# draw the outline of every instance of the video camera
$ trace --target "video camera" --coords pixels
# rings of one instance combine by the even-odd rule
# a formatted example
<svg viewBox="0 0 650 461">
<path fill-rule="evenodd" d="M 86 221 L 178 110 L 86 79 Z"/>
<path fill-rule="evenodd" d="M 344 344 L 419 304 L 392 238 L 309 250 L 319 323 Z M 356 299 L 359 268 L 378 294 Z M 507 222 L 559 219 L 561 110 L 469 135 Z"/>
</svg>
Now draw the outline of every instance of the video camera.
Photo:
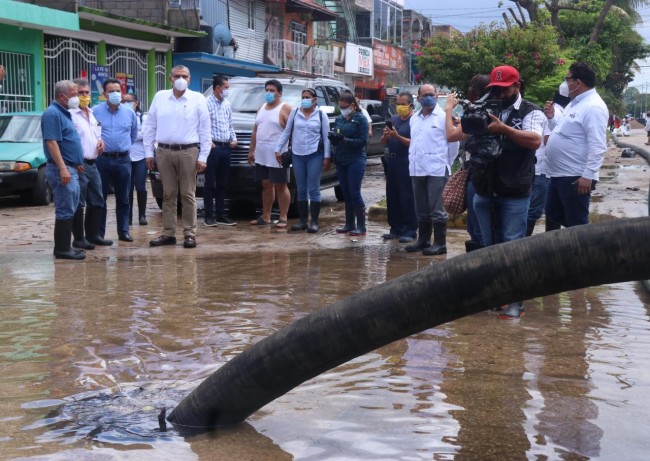
<svg viewBox="0 0 650 461">
<path fill-rule="evenodd" d="M 491 122 L 489 114 L 498 116 L 502 109 L 502 103 L 500 99 L 489 99 L 492 94 L 488 93 L 480 99 L 473 103 L 467 100 L 462 100 L 458 103 L 463 107 L 464 111 L 461 121 L 461 126 L 464 133 L 470 135 L 480 136 L 488 133 L 487 127 Z"/>
</svg>

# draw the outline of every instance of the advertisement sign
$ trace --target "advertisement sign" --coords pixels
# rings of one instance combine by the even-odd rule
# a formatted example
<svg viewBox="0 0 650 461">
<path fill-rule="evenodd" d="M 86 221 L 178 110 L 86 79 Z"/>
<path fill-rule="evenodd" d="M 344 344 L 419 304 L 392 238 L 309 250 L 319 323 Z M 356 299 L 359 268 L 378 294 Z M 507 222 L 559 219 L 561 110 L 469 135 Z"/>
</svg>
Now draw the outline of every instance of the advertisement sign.
<svg viewBox="0 0 650 461">
<path fill-rule="evenodd" d="M 366 76 L 373 76 L 373 69 L 372 48 L 360 46 L 352 43 L 346 43 L 345 58 L 345 73 L 356 74 Z"/>
<path fill-rule="evenodd" d="M 117 73 L 115 79 L 120 81 L 122 94 L 133 94 L 135 91 L 134 77 L 133 74 Z"/>
<path fill-rule="evenodd" d="M 404 52 L 403 50 L 393 46 L 375 42 L 373 47 L 374 61 L 374 65 L 381 68 L 392 71 L 402 71 L 404 66 Z"/>
<path fill-rule="evenodd" d="M 109 70 L 107 66 L 91 65 L 91 72 L 90 82 L 91 90 L 91 104 L 94 106 L 106 100 L 106 99 L 103 95 L 103 84 L 105 80 L 109 79 Z"/>
</svg>

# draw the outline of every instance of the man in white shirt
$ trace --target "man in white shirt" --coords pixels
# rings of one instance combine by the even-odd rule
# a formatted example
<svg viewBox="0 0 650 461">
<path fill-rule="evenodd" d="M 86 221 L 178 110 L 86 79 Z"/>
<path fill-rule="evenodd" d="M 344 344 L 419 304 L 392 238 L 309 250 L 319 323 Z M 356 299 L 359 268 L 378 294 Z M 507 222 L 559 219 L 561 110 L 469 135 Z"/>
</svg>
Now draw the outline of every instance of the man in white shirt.
<svg viewBox="0 0 650 461">
<path fill-rule="evenodd" d="M 599 177 L 598 173 L 607 149 L 606 131 L 608 118 L 607 106 L 595 90 L 595 73 L 586 62 L 575 62 L 570 66 L 565 79 L 568 86 L 571 102 L 566 108 L 562 117 L 555 117 L 555 111 L 551 101 L 546 103 L 544 110 L 552 131 L 546 147 L 546 161 L 547 173 L 551 178 L 548 188 L 546 203 L 546 214 L 548 218 L 566 227 L 589 223 L 589 212 L 590 196 Z"/>
<path fill-rule="evenodd" d="M 152 170 L 154 166 L 154 144 L 157 144 L 156 159 L 164 190 L 163 203 L 163 235 L 149 242 L 151 246 L 176 245 L 177 199 L 179 192 L 182 203 L 182 219 L 185 248 L 196 248 L 196 229 L 197 225 L 195 192 L 196 188 L 196 173 L 204 170 L 212 146 L 210 117 L 205 99 L 201 93 L 189 90 L 190 72 L 186 66 L 176 66 L 171 71 L 170 80 L 173 85 L 173 89 L 159 91 L 154 97 L 149 111 L 149 115 L 143 126 L 143 137 L 147 167 Z"/>
<path fill-rule="evenodd" d="M 414 244 L 404 247 L 407 252 L 421 251 L 425 255 L 435 255 L 446 254 L 446 236 L 448 216 L 443 204 L 442 194 L 451 171 L 451 167 L 458 153 L 458 142 L 447 142 L 445 123 L 446 119 L 445 111 L 437 105 L 437 90 L 433 85 L 425 84 L 418 90 L 418 99 L 423 109 L 410 118 L 411 141 L 409 147 L 409 170 L 412 182 L 418 226 L 418 239 Z M 434 245 L 430 245 L 432 230 L 434 235 Z"/>
</svg>

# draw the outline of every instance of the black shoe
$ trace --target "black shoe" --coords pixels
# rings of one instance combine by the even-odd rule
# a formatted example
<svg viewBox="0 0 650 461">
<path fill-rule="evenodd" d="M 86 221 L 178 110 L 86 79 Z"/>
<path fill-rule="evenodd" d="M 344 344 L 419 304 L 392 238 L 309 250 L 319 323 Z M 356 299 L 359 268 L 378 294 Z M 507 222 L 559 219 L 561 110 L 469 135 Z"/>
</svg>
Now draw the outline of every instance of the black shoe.
<svg viewBox="0 0 650 461">
<path fill-rule="evenodd" d="M 220 225 L 229 226 L 233 226 L 237 224 L 226 216 L 222 215 L 221 216 L 217 216 L 216 221 L 217 224 Z"/>
<path fill-rule="evenodd" d="M 184 241 L 183 246 L 186 248 L 195 248 L 197 245 L 195 237 L 191 235 L 188 235 L 184 237 Z"/>
<path fill-rule="evenodd" d="M 208 227 L 216 227 L 217 225 L 217 224 L 216 220 L 212 217 L 206 217 L 204 220 L 204 225 Z"/>
<path fill-rule="evenodd" d="M 139 225 L 146 225 L 148 224 L 147 220 L 145 216 L 140 216 L 139 219 Z"/>
<path fill-rule="evenodd" d="M 399 238 L 396 234 L 388 233 L 384 234 L 382 235 L 384 236 L 382 236 L 384 240 L 394 240 Z"/>
<path fill-rule="evenodd" d="M 127 232 L 128 233 L 120 234 L 119 234 L 118 238 L 120 241 L 129 242 L 133 242 L 133 239 L 129 233 Z"/>
<path fill-rule="evenodd" d="M 404 235 L 405 236 L 400 236 L 398 241 L 401 243 L 411 243 L 415 241 L 415 238 L 413 237 L 408 236 Z"/>
<path fill-rule="evenodd" d="M 174 245 L 178 242 L 177 241 L 175 237 L 165 236 L 166 235 L 162 235 L 156 239 L 152 240 L 149 242 L 150 246 L 159 246 L 170 245 Z"/>
<path fill-rule="evenodd" d="M 93 250 L 95 247 L 95 245 L 89 242 L 84 238 L 83 240 L 73 240 L 72 245 L 73 248 L 76 248 L 86 250 Z"/>
</svg>

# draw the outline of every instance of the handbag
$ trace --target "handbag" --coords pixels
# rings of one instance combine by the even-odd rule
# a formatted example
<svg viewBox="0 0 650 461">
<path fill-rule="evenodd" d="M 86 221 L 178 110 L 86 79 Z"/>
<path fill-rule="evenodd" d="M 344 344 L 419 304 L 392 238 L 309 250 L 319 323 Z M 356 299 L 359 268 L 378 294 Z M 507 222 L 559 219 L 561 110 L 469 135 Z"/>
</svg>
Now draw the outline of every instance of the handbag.
<svg viewBox="0 0 650 461">
<path fill-rule="evenodd" d="M 466 209 L 466 197 L 467 183 L 469 175 L 469 170 L 466 168 L 459 168 L 449 179 L 443 191 L 443 204 L 447 212 L 453 215 L 458 215 L 463 213 Z"/>
</svg>

